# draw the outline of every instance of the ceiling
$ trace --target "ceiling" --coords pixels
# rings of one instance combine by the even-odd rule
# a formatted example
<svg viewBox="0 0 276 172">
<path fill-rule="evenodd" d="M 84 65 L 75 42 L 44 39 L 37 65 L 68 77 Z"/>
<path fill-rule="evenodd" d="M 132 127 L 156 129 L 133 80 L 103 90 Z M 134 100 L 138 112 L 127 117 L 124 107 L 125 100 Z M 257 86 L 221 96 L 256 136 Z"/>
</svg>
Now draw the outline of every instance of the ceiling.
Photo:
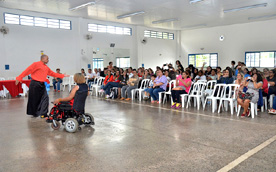
<svg viewBox="0 0 276 172">
<path fill-rule="evenodd" d="M 70 11 L 67 9 L 92 1 L 90 0 L 0 0 L 0 6 L 2 7 L 53 14 L 69 16 L 74 16 L 92 19 L 121 23 L 146 26 L 149 27 L 176 30 L 194 29 L 204 27 L 210 27 L 258 21 L 272 19 L 276 19 L 276 17 L 259 19 L 257 20 L 248 20 L 248 17 L 256 17 L 276 14 L 276 0 L 205 0 L 202 2 L 191 4 L 190 5 L 189 0 L 96 0 L 96 5 L 91 6 L 75 11 Z M 262 3 L 268 3 L 267 7 L 263 7 L 241 11 L 228 13 L 223 13 L 223 10 L 237 8 Z M 122 19 L 117 19 L 117 16 L 129 13 L 135 12 L 137 11 L 145 11 L 145 14 Z M 161 20 L 171 18 L 178 18 L 178 21 L 158 24 L 152 24 L 152 21 Z"/>
</svg>

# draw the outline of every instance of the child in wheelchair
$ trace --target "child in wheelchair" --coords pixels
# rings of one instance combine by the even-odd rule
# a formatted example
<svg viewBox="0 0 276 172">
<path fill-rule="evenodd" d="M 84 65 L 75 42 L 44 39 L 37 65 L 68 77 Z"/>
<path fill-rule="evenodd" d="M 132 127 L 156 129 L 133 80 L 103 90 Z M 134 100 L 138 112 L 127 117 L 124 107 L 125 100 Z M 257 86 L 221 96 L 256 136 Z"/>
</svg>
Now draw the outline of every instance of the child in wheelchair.
<svg viewBox="0 0 276 172">
<path fill-rule="evenodd" d="M 57 99 L 53 102 L 54 106 L 51 110 L 49 115 L 46 119 L 47 123 L 51 123 L 51 127 L 56 130 L 60 128 L 61 125 L 59 121 L 65 126 L 66 131 L 71 132 L 76 132 L 77 129 L 81 129 L 79 126 L 83 124 L 86 125 L 94 125 L 94 119 L 92 115 L 88 113 L 85 113 L 85 103 L 88 93 L 88 87 L 86 83 L 85 82 L 85 77 L 80 73 L 76 73 L 74 76 L 74 80 L 77 85 L 73 88 L 69 96 L 64 98 L 61 98 Z"/>
</svg>

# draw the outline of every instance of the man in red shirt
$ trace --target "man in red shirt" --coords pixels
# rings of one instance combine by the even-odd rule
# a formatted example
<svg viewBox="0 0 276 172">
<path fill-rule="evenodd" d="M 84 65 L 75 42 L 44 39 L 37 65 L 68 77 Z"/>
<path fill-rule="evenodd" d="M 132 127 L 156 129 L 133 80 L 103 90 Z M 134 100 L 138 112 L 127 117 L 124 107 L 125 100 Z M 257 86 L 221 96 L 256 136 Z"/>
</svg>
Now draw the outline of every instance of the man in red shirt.
<svg viewBox="0 0 276 172">
<path fill-rule="evenodd" d="M 47 115 L 45 114 L 38 114 L 39 109 L 38 108 L 43 96 L 45 93 L 47 94 L 44 82 L 47 81 L 47 75 L 60 78 L 68 77 L 69 75 L 55 73 L 46 65 L 49 61 L 49 57 L 46 55 L 42 55 L 40 61 L 36 62 L 35 62 L 31 65 L 25 70 L 17 77 L 16 78 L 16 85 L 20 82 L 21 82 L 24 77 L 30 74 L 31 74 L 32 81 L 31 82 L 29 88 L 29 92 L 27 108 L 27 114 L 29 115 L 33 115 L 33 117 L 37 117 L 40 115 Z"/>
</svg>

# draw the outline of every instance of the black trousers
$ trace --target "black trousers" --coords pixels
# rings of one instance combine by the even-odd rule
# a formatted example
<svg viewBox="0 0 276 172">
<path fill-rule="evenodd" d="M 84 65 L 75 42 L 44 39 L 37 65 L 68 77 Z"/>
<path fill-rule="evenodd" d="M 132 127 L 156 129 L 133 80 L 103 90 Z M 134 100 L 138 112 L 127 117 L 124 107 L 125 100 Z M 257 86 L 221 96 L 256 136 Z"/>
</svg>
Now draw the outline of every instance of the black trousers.
<svg viewBox="0 0 276 172">
<path fill-rule="evenodd" d="M 171 93 L 172 99 L 173 97 L 173 102 L 181 103 L 180 102 L 181 98 L 180 97 L 181 94 L 186 94 L 188 93 L 184 90 L 172 90 Z"/>
<path fill-rule="evenodd" d="M 38 116 L 43 114 L 39 114 L 39 110 L 41 109 L 41 104 L 43 96 L 44 96 L 44 100 L 46 95 L 48 97 L 44 82 L 40 82 L 38 81 L 32 80 L 29 87 L 28 103 L 27 106 L 27 114 L 29 115 Z M 47 106 L 47 112 L 48 110 L 48 104 Z"/>
</svg>

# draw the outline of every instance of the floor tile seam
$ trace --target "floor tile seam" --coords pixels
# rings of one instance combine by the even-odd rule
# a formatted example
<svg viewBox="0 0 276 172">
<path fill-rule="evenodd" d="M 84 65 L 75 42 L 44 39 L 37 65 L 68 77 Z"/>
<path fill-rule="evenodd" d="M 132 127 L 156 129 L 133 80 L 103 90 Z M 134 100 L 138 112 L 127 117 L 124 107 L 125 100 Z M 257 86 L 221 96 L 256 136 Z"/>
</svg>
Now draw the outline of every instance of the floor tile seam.
<svg viewBox="0 0 276 172">
<path fill-rule="evenodd" d="M 127 104 L 133 104 L 139 106 L 151 107 L 151 108 L 167 110 L 168 111 L 172 111 L 186 114 L 199 115 L 205 117 L 218 119 L 222 119 L 224 120 L 240 122 L 249 124 L 258 125 L 265 125 L 267 128 L 267 126 L 271 127 L 276 128 L 276 126 L 271 124 L 255 123 L 254 121 L 253 123 L 248 121 L 239 120 L 235 119 L 231 119 L 222 117 L 206 115 L 201 113 L 196 113 L 185 111 L 181 111 L 173 109 L 172 109 L 161 107 L 154 106 L 141 104 L 132 102 L 133 103 L 120 101 L 112 100 L 107 100 L 109 101 L 122 103 Z M 104 100 L 103 98 L 102 100 Z"/>
</svg>

